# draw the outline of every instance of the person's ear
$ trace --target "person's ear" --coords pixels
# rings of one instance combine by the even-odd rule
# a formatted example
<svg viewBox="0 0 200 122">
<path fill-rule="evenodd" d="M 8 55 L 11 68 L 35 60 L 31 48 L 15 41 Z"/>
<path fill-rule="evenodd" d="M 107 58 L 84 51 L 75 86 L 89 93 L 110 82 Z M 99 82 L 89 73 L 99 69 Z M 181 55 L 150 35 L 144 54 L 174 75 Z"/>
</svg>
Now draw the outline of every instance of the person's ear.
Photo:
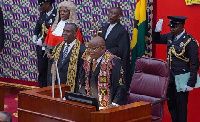
<svg viewBox="0 0 200 122">
<path fill-rule="evenodd" d="M 121 15 L 118 15 L 118 19 L 120 20 L 121 19 Z"/>
<path fill-rule="evenodd" d="M 74 32 L 74 38 L 76 38 L 77 34 L 77 32 Z"/>
</svg>

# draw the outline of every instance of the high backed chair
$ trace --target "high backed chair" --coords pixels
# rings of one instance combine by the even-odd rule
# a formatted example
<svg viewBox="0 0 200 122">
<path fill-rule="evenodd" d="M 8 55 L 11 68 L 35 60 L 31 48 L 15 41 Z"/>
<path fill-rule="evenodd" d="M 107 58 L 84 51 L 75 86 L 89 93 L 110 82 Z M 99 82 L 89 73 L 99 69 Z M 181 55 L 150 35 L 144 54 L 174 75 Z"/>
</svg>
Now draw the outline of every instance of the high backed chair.
<svg viewBox="0 0 200 122">
<path fill-rule="evenodd" d="M 166 95 L 169 79 L 169 67 L 167 62 L 158 59 L 145 57 L 141 57 L 136 60 L 134 72 L 131 83 L 129 91 L 129 93 L 127 101 L 129 103 L 140 101 L 144 101 L 149 102 L 152 104 L 152 121 L 161 121 L 163 117 L 164 111 L 164 102 L 166 99 Z"/>
</svg>

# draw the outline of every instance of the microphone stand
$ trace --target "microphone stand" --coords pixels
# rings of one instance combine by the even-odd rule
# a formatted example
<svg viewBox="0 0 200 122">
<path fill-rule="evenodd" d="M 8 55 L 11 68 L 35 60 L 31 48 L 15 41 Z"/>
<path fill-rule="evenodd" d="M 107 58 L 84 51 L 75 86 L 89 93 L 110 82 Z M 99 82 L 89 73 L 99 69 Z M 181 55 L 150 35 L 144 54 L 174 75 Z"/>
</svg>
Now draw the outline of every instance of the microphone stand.
<svg viewBox="0 0 200 122">
<path fill-rule="evenodd" d="M 58 70 L 57 61 L 55 61 L 56 65 L 57 76 L 59 88 L 60 93 L 60 97 L 62 100 L 62 92 L 61 87 L 59 74 Z"/>
</svg>

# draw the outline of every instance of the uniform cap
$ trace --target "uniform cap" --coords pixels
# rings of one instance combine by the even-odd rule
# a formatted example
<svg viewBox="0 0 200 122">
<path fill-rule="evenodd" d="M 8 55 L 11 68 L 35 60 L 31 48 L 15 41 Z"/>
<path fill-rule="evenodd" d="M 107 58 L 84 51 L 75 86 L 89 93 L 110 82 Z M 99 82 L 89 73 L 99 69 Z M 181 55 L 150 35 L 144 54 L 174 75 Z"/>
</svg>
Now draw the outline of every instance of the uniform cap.
<svg viewBox="0 0 200 122">
<path fill-rule="evenodd" d="M 38 0 L 38 4 L 41 5 L 45 2 L 49 2 L 54 3 L 56 1 L 54 0 Z"/>
<path fill-rule="evenodd" d="M 188 18 L 184 16 L 167 16 L 168 19 L 170 19 L 170 24 L 169 22 L 168 26 L 173 27 L 177 25 L 178 24 L 185 24 L 185 20 Z"/>
</svg>

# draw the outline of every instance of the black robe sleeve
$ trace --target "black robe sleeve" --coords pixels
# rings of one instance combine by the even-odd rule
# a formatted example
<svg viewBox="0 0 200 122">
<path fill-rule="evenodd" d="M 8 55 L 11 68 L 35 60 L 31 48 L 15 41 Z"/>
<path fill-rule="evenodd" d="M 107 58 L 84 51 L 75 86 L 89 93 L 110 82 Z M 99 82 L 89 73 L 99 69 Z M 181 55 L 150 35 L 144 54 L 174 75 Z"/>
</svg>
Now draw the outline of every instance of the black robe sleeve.
<svg viewBox="0 0 200 122">
<path fill-rule="evenodd" d="M 126 103 L 126 94 L 127 96 L 126 86 L 124 82 L 122 70 L 121 62 L 120 59 L 116 58 L 114 58 L 113 61 L 115 65 L 113 67 L 111 73 L 110 89 L 110 99 L 111 99 L 110 101 L 119 105 L 125 105 Z"/>
</svg>

